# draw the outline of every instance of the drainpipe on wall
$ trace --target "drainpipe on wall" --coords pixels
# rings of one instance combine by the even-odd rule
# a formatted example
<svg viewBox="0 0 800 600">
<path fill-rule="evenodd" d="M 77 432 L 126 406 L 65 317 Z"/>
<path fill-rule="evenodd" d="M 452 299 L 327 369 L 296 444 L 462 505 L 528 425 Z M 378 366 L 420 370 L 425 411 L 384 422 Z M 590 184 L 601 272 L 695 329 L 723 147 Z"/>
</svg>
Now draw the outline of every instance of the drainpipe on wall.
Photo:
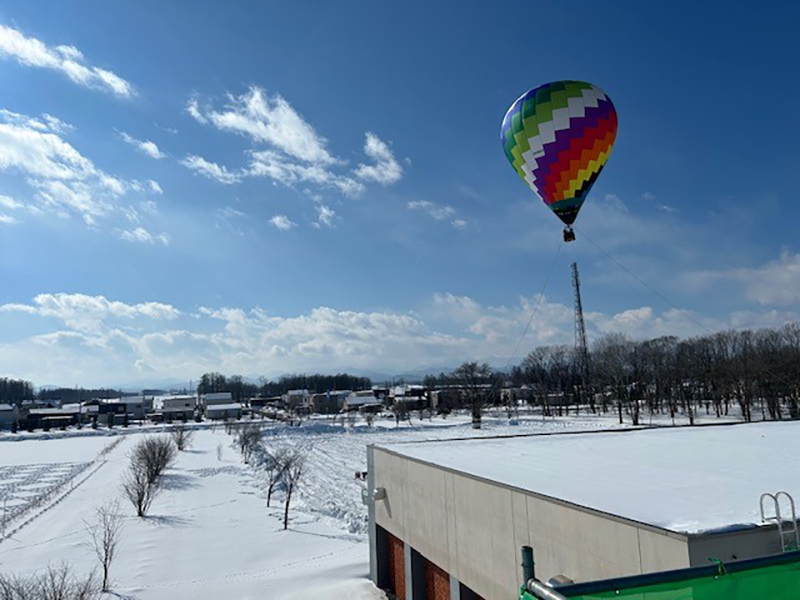
<svg viewBox="0 0 800 600">
<path fill-rule="evenodd" d="M 376 536 L 377 536 L 375 516 L 375 502 L 373 498 L 369 498 L 367 503 L 368 511 L 368 526 L 369 546 L 370 568 L 370 577 L 374 584 L 378 587 L 377 542 Z M 367 446 L 367 490 L 371 491 L 375 489 L 374 458 L 374 446 L 371 444 Z"/>
</svg>

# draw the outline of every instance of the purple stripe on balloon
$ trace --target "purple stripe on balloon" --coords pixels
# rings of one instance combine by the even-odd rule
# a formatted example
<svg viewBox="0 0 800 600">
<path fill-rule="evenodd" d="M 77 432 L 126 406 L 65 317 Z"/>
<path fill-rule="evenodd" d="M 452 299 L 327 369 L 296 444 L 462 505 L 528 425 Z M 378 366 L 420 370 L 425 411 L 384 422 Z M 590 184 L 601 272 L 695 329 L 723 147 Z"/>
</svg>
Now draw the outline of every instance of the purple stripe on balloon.
<svg viewBox="0 0 800 600">
<path fill-rule="evenodd" d="M 551 167 L 558 162 L 558 153 L 569 149 L 572 140 L 577 137 L 581 137 L 586 129 L 597 127 L 599 121 L 610 116 L 614 107 L 608 100 L 600 100 L 597 107 L 586 107 L 584 117 L 570 118 L 569 128 L 555 132 L 556 141 L 543 145 L 544 156 L 537 158 L 537 168 L 532 172 L 538 188 L 543 187 L 537 183 L 543 181 L 550 173 Z"/>
</svg>

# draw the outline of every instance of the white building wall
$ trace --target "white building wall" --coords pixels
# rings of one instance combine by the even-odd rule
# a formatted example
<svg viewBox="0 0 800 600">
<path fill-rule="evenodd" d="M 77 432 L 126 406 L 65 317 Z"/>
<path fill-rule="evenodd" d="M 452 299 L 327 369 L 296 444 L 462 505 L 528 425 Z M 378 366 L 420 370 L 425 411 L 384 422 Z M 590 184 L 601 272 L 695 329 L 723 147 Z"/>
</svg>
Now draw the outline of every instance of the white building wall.
<svg viewBox="0 0 800 600">
<path fill-rule="evenodd" d="M 374 486 L 386 488 L 386 499 L 375 503 L 376 523 L 411 546 L 426 558 L 488 600 L 513 597 L 521 584 L 520 548 L 528 544 L 533 548 L 537 577 L 544 580 L 563 573 L 577 582 L 617 577 L 690 566 L 688 539 L 684 536 L 474 477 L 404 457 L 380 448 L 374 448 Z"/>
</svg>

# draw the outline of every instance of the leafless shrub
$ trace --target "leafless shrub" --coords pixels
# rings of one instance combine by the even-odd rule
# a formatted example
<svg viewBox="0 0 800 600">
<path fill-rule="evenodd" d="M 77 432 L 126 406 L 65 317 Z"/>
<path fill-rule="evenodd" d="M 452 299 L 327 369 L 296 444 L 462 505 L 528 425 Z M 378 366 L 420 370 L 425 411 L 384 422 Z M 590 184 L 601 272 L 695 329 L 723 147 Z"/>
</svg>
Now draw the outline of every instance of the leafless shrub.
<svg viewBox="0 0 800 600">
<path fill-rule="evenodd" d="M 134 448 L 132 457 L 132 461 L 140 464 L 146 475 L 148 482 L 153 484 L 165 469 L 169 468 L 174 462 L 176 458 L 176 447 L 170 438 L 166 436 L 153 436 L 141 440 Z"/>
<path fill-rule="evenodd" d="M 97 600 L 100 591 L 93 574 L 83 578 L 74 575 L 69 565 L 63 564 L 59 567 L 48 566 L 46 571 L 27 576 L 13 575 L 0 573 L 0 600 Z"/>
<path fill-rule="evenodd" d="M 101 590 L 106 593 L 109 589 L 109 574 L 111 565 L 115 557 L 123 523 L 118 501 L 116 500 L 96 508 L 94 522 L 84 522 L 90 537 L 90 545 L 99 560 L 103 574 Z"/>
<path fill-rule="evenodd" d="M 177 448 L 178 451 L 184 451 L 190 447 L 194 436 L 194 431 L 190 429 L 184 424 L 179 424 L 172 429 L 170 433 L 172 440 Z"/>
<path fill-rule="evenodd" d="M 364 418 L 366 422 L 368 427 L 372 427 L 374 423 L 376 417 L 375 413 L 371 412 L 367 412 L 364 414 Z"/>
<path fill-rule="evenodd" d="M 124 494 L 133 505 L 139 517 L 145 517 L 153 501 L 160 490 L 160 488 L 157 480 L 152 481 L 150 480 L 146 466 L 139 461 L 133 456 L 128 471 L 123 475 L 122 484 L 122 490 Z"/>
</svg>

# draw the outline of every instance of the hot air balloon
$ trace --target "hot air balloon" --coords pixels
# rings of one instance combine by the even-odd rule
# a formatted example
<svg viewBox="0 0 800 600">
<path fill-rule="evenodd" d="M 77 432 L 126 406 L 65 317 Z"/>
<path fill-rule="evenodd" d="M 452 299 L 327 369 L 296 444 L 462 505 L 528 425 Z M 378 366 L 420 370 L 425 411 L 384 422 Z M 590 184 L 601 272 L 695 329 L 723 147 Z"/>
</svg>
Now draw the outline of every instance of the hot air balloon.
<svg viewBox="0 0 800 600">
<path fill-rule="evenodd" d="M 501 127 L 501 140 L 506 155 L 516 172 L 565 224 L 564 241 L 573 241 L 575 237 L 572 226 L 591 188 L 607 162 L 617 131 L 617 114 L 611 101 L 601 89 L 589 83 L 577 81 L 556 81 L 530 90 L 518 98 L 507 111 Z"/>
</svg>

